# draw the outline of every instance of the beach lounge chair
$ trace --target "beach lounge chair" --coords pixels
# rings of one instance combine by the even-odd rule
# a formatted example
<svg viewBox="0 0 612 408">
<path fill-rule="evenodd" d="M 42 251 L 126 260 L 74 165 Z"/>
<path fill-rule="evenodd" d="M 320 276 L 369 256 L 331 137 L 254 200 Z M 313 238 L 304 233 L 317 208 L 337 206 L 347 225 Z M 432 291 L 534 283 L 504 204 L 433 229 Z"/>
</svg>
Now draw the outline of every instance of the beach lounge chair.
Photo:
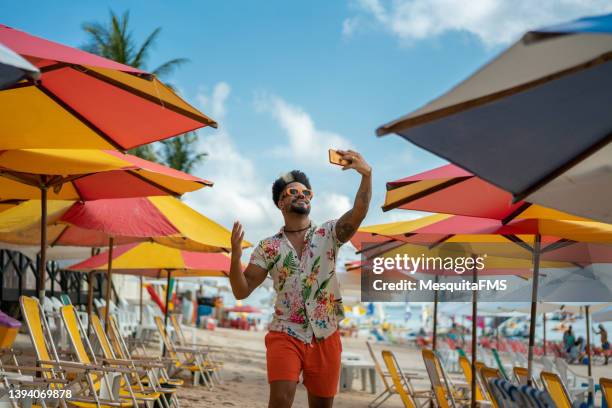
<svg viewBox="0 0 612 408">
<path fill-rule="evenodd" d="M 377 359 L 370 343 L 366 342 L 367 347 L 374 363 L 375 370 L 381 379 L 384 388 L 382 392 L 376 396 L 374 400 L 368 404 L 368 407 L 373 408 L 379 407 L 381 405 L 388 399 L 393 395 L 397 393 L 393 385 L 389 383 L 387 379 L 387 375 L 382 369 Z"/>
<path fill-rule="evenodd" d="M 560 377 L 555 373 L 543 371 L 540 375 L 543 385 L 550 395 L 555 404 L 557 408 L 573 408 L 573 403 L 569 393 L 567 389 L 563 383 Z"/>
<path fill-rule="evenodd" d="M 494 408 L 502 408 L 496 401 L 493 395 L 492 388 L 491 390 L 490 382 L 495 379 L 503 379 L 501 372 L 497 369 L 485 366 L 481 366 L 478 370 L 480 384 L 482 384 L 487 398 L 487 400 L 491 402 Z"/>
<path fill-rule="evenodd" d="M 185 383 L 182 379 L 170 378 L 165 365 L 174 364 L 174 360 L 169 358 L 164 358 L 147 355 L 145 349 L 145 354 L 140 356 L 132 355 L 131 354 L 123 338 L 119 334 L 117 323 L 113 315 L 109 317 L 109 329 L 110 343 L 116 356 L 122 359 L 134 360 L 151 361 L 160 363 L 163 365 L 159 369 L 158 373 L 159 383 L 165 388 L 172 387 L 176 388 L 181 386 Z M 145 385 L 148 384 L 148 379 L 144 377 L 140 379 Z"/>
<path fill-rule="evenodd" d="M 138 406 L 138 401 L 143 402 L 148 406 L 161 398 L 161 392 L 147 390 L 141 391 L 135 391 L 132 386 L 130 379 L 133 372 L 130 368 L 118 367 L 119 362 L 113 360 L 111 366 L 101 364 L 96 357 L 88 338 L 86 332 L 77 316 L 74 306 L 69 305 L 61 307 L 60 312 L 74 351 L 74 355 L 79 363 L 100 367 L 104 367 L 108 372 L 117 374 L 118 381 L 112 386 L 118 388 L 119 397 L 124 400 L 131 400 L 134 406 Z M 104 378 L 100 378 L 94 374 L 89 377 L 91 377 L 92 386 L 98 391 L 102 387 L 110 382 Z"/>
<path fill-rule="evenodd" d="M 469 404 L 469 399 L 465 397 L 463 393 L 451 384 L 448 377 L 445 373 L 443 368 L 437 356 L 432 350 L 426 349 L 422 349 L 422 354 L 425 365 L 432 387 L 434 396 L 438 406 L 441 408 L 450 408 L 451 406 L 455 407 L 459 405 L 463 406 Z"/>
<path fill-rule="evenodd" d="M 191 347 L 202 351 L 202 358 L 208 367 L 214 367 L 213 374 L 218 382 L 221 383 L 220 370 L 224 364 L 219 360 L 215 359 L 213 355 L 213 351 L 219 351 L 221 348 L 199 343 L 188 342 L 183 330 L 183 328 L 175 314 L 170 315 L 170 320 L 175 333 L 176 340 L 181 347 Z"/>
<path fill-rule="evenodd" d="M 104 367 L 70 361 L 64 361 L 60 360 L 48 325 L 42 307 L 36 298 L 21 296 L 20 301 L 21 311 L 35 351 L 37 362 L 40 366 L 37 370 L 42 373 L 42 378 L 53 384 L 53 388 L 63 392 L 71 390 L 71 396 L 64 394 L 64 398 L 60 398 L 57 403 L 64 408 L 69 404 L 81 408 L 108 408 L 112 407 L 125 408 L 134 406 L 134 401 L 128 401 L 120 399 L 115 386 L 118 385 L 117 376 L 117 370 Z M 68 372 L 76 373 L 75 378 L 69 382 L 66 378 Z M 103 378 L 103 386 L 95 386 L 101 374 Z"/>
<path fill-rule="evenodd" d="M 593 378 L 579 374 L 572 370 L 567 362 L 562 358 L 554 358 L 555 366 L 560 377 L 573 398 L 580 397 L 584 397 L 581 395 L 590 392 L 594 395 L 595 389 L 595 384 Z"/>
<path fill-rule="evenodd" d="M 199 383 L 199 378 L 201 378 L 209 389 L 213 389 L 213 374 L 214 368 L 207 365 L 202 359 L 203 352 L 195 348 L 191 348 L 176 346 L 170 339 L 167 333 L 164 323 L 160 317 L 155 317 L 155 322 L 158 329 L 158 333 L 162 342 L 165 347 L 166 351 L 173 362 L 172 370 L 168 372 L 171 376 L 176 373 L 185 371 L 190 373 L 193 377 L 194 386 Z"/>
<path fill-rule="evenodd" d="M 430 404 L 433 398 L 431 390 L 416 390 L 410 380 L 416 378 L 421 378 L 404 372 L 399 365 L 395 356 L 391 351 L 385 350 L 382 351 L 382 356 L 388 371 L 384 372 L 375 356 L 370 344 L 366 342 L 373 359 L 375 365 L 375 369 L 383 380 L 385 386 L 385 390 L 381 395 L 387 394 L 384 400 L 376 405 L 370 404 L 370 406 L 378 406 L 393 394 L 399 394 L 403 402 L 405 397 L 402 397 L 400 392 L 397 388 L 398 384 L 394 376 L 398 377 L 402 386 L 403 391 L 407 393 L 415 404 L 417 408 L 423 407 Z M 389 385 L 387 379 L 391 378 L 393 384 Z"/>
<path fill-rule="evenodd" d="M 601 390 L 608 407 L 612 407 L 612 379 L 608 378 L 601 377 L 599 382 Z"/>
<path fill-rule="evenodd" d="M 460 356 L 458 359 L 458 363 L 462 370 L 467 383 L 471 389 L 472 376 L 472 372 L 471 363 L 466 356 Z M 476 401 L 485 401 L 486 399 L 484 393 L 483 386 L 480 382 L 477 375 L 476 380 Z M 484 366 L 482 363 L 478 362 L 476 364 L 477 369 Z"/>
<path fill-rule="evenodd" d="M 528 369 L 524 367 L 513 367 L 513 373 L 517 384 L 520 385 L 527 385 L 529 380 Z M 533 376 L 531 377 L 532 381 L 532 385 L 534 388 L 538 388 L 538 384 L 534 377 Z"/>
<path fill-rule="evenodd" d="M 391 351 L 383 350 L 382 353 L 382 357 L 388 370 L 393 383 L 393 387 L 392 390 L 400 396 L 405 408 L 417 408 L 419 407 L 410 394 L 407 381 L 403 375 L 401 375 L 401 371 L 395 357 Z M 393 394 L 393 392 L 389 394 L 389 396 Z"/>
<path fill-rule="evenodd" d="M 103 355 L 103 362 L 112 366 L 120 366 L 127 367 L 132 371 L 128 376 L 132 385 L 137 392 L 144 393 L 160 393 L 160 403 L 166 408 L 170 406 L 168 400 L 174 396 L 176 392 L 176 388 L 163 388 L 160 383 L 156 370 L 164 366 L 160 362 L 127 359 L 123 358 L 115 353 L 111 344 L 103 328 L 100 320 L 97 315 L 92 313 L 91 318 L 93 333 L 99 345 Z M 146 382 L 151 388 L 145 387 L 141 378 L 147 378 Z"/>
</svg>

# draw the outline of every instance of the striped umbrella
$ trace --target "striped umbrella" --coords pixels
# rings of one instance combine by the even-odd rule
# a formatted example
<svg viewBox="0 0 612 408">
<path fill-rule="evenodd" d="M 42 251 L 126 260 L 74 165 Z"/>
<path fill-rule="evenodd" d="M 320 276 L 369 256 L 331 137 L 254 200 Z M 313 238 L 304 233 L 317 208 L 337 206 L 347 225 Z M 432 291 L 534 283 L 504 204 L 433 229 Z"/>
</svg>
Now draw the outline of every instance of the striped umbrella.
<svg viewBox="0 0 612 408">
<path fill-rule="evenodd" d="M 171 279 L 178 277 L 228 277 L 231 265 L 231 258 L 225 253 L 213 253 L 191 252 L 165 246 L 154 243 L 135 243 L 117 247 L 115 251 L 100 254 L 69 267 L 68 269 L 78 271 L 103 271 L 108 269 L 112 266 L 113 270 L 117 273 L 160 278 L 167 277 L 165 318 L 167 323 L 169 305 L 171 294 Z"/>
<path fill-rule="evenodd" d="M 183 100 L 155 77 L 143 71 L 0 24 L 0 41 L 41 70 L 41 77 L 37 80 L 25 80 L 0 92 L 0 121 L 3 125 L 3 136 L 0 140 L 0 150 L 24 148 L 82 148 L 127 150 L 138 146 L 174 136 L 206 126 L 216 127 L 216 123 Z"/>
<path fill-rule="evenodd" d="M 111 150 L 79 149 L 19 149 L 0 151 L 0 200 L 27 199 L 36 195 L 37 190 L 41 198 L 40 239 L 41 248 L 39 265 L 38 286 L 40 302 L 44 302 L 44 293 L 47 238 L 47 207 L 49 192 L 51 197 L 87 200 L 107 198 L 165 195 L 180 195 L 186 192 L 196 190 L 212 183 L 184 173 L 136 157 Z"/>
<path fill-rule="evenodd" d="M 612 222 L 612 188 L 612 175 L 609 164 L 612 159 L 612 119 L 608 108 L 612 102 L 612 94 L 608 91 L 612 86 L 612 14 L 588 17 L 528 32 L 514 44 L 452 89 L 413 112 L 380 127 L 377 134 L 394 133 L 472 172 L 512 194 L 514 200 L 525 200 L 604 222 Z"/>
</svg>

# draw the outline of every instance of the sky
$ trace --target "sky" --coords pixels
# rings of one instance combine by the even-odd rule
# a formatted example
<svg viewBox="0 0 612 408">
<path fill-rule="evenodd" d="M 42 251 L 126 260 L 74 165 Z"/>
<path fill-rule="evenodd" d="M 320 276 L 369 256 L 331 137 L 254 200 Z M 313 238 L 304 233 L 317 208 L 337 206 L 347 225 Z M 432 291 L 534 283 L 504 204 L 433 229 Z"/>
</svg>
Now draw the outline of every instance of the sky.
<svg viewBox="0 0 612 408">
<path fill-rule="evenodd" d="M 360 152 L 373 167 L 374 185 L 372 205 L 365 225 L 418 217 L 416 213 L 399 210 L 384 213 L 379 209 L 384 200 L 385 183 L 444 164 L 442 160 L 393 135 L 377 139 L 375 128 L 415 109 L 444 92 L 488 61 L 529 29 L 612 10 L 610 0 L 470 0 L 427 0 L 189 1 L 132 0 L 83 2 L 58 0 L 51 2 L 25 0 L 2 3 L 0 22 L 70 46 L 83 46 L 88 40 L 80 25 L 85 22 L 107 22 L 110 9 L 120 14 L 129 9 L 132 35 L 139 44 L 157 26 L 163 30 L 145 68 L 152 69 L 171 58 L 184 57 L 190 61 L 165 80 L 177 87 L 184 98 L 220 123 L 218 128 L 199 131 L 199 149 L 209 154 L 205 162 L 193 173 L 216 183 L 214 187 L 186 195 L 187 203 L 228 228 L 235 219 L 244 223 L 248 240 L 255 242 L 274 233 L 282 226 L 282 219 L 271 198 L 271 184 L 280 174 L 298 168 L 309 174 L 315 192 L 312 217 L 318 223 L 338 217 L 350 207 L 360 179 L 356 173 L 343 171 L 327 163 L 327 148 L 351 148 Z"/>
</svg>

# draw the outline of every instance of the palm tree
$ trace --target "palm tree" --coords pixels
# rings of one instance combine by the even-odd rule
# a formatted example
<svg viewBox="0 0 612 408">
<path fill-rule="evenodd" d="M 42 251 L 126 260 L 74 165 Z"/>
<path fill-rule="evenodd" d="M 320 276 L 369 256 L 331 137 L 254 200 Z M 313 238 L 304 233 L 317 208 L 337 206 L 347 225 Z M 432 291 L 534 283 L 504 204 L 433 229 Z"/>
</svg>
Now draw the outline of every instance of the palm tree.
<svg viewBox="0 0 612 408">
<path fill-rule="evenodd" d="M 155 28 L 140 46 L 136 45 L 129 28 L 129 11 L 124 12 L 123 16 L 119 16 L 110 10 L 110 23 L 89 22 L 82 25 L 83 30 L 89 35 L 89 42 L 82 48 L 91 53 L 137 68 L 146 69 L 146 64 L 151 49 L 154 45 L 161 31 L 160 27 Z M 187 172 L 192 169 L 203 160 L 206 154 L 193 152 L 197 139 L 195 133 L 191 132 L 162 142 L 161 152 L 163 161 L 168 166 Z M 189 61 L 185 58 L 175 58 L 162 64 L 150 72 L 161 78 L 167 76 L 184 63 Z M 157 152 L 153 145 L 149 144 L 129 150 L 131 153 L 150 161 L 159 161 Z"/>
<path fill-rule="evenodd" d="M 161 141 L 161 145 L 160 154 L 163 161 L 170 167 L 189 173 L 202 162 L 207 155 L 207 153 L 196 153 L 192 147 L 198 141 L 195 132 L 190 132 L 180 136 L 167 140 Z"/>
</svg>

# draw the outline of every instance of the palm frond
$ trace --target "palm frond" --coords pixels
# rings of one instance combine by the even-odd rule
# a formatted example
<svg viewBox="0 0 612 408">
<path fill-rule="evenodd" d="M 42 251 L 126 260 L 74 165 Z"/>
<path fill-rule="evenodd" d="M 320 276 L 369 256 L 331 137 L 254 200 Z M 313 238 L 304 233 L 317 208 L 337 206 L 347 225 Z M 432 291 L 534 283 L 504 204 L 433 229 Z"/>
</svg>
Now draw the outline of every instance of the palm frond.
<svg viewBox="0 0 612 408">
<path fill-rule="evenodd" d="M 133 62 L 137 64 L 142 64 L 143 60 L 148 56 L 148 52 L 155 43 L 156 40 L 161 31 L 161 27 L 158 27 L 148 36 L 140 47 L 133 59 Z"/>
<path fill-rule="evenodd" d="M 161 78 L 172 73 L 176 69 L 182 65 L 189 62 L 189 59 L 185 58 L 176 58 L 162 64 L 151 72 Z"/>
</svg>

